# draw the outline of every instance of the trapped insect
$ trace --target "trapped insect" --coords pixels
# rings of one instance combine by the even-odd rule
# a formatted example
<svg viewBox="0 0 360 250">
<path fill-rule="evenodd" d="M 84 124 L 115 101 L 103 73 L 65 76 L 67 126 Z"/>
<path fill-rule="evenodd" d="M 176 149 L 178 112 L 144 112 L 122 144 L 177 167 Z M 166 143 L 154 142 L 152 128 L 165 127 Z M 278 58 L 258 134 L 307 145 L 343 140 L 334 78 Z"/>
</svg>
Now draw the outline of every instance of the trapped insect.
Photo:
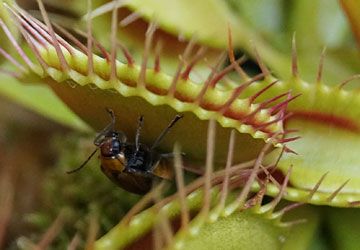
<svg viewBox="0 0 360 250">
<path fill-rule="evenodd" d="M 171 179 L 173 172 L 171 166 L 164 160 L 172 154 L 161 154 L 155 150 L 176 122 L 184 116 L 176 115 L 167 128 L 160 134 L 151 147 L 149 147 L 139 142 L 140 132 L 143 121 L 143 116 L 140 116 L 136 133 L 135 143 L 128 143 L 126 136 L 113 130 L 115 123 L 115 116 L 112 110 L 108 109 L 107 110 L 111 117 L 111 123 L 98 134 L 94 140 L 95 149 L 81 166 L 66 173 L 70 174 L 76 172 L 86 165 L 86 164 L 100 148 L 101 169 L 106 176 L 116 184 L 122 188 L 130 192 L 140 194 L 144 194 L 151 190 L 153 181 L 164 179 Z"/>
</svg>

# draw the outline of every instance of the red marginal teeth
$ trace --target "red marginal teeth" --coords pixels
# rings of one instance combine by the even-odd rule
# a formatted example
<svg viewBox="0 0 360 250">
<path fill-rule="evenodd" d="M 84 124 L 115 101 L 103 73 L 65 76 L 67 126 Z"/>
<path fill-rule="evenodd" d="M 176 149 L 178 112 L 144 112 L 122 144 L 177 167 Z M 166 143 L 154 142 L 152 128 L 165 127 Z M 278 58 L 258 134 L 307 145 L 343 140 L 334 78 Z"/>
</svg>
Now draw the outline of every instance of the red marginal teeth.
<svg viewBox="0 0 360 250">
<path fill-rule="evenodd" d="M 196 54 L 187 67 L 182 74 L 181 78 L 185 81 L 187 80 L 189 76 L 191 71 L 196 64 L 198 62 L 199 62 L 204 55 L 207 49 L 206 47 L 200 47 L 200 48 Z"/>
<path fill-rule="evenodd" d="M 271 125 L 272 124 L 276 123 L 280 121 L 282 121 L 288 118 L 292 115 L 293 115 L 292 113 L 288 113 L 288 114 L 282 117 L 281 116 L 278 118 L 272 121 L 259 125 L 261 126 L 254 127 L 258 130 L 261 130 Z"/>
<path fill-rule="evenodd" d="M 260 104 L 261 109 L 266 107 L 266 106 L 272 102 L 273 102 L 279 99 L 284 96 L 288 95 L 289 93 L 290 92 L 285 92 L 287 93 L 284 93 L 280 95 L 276 96 L 261 103 Z"/>
<path fill-rule="evenodd" d="M 336 190 L 328 197 L 327 202 L 331 202 L 336 196 L 345 186 L 350 180 L 349 178 L 348 180 L 347 180 Z"/>
<path fill-rule="evenodd" d="M 0 19 L 0 25 L 13 46 L 17 52 L 28 66 L 31 68 L 34 68 L 34 63 L 29 59 L 25 53 L 21 48 L 14 37 L 13 36 L 1 18 Z"/>
<path fill-rule="evenodd" d="M 313 196 L 317 191 L 319 188 L 321 184 L 329 173 L 330 172 L 326 172 L 326 173 L 322 175 L 322 176 L 316 184 L 309 194 L 307 198 L 307 201 L 311 200 Z"/>
<path fill-rule="evenodd" d="M 246 82 L 240 86 L 238 87 L 234 90 L 232 95 L 230 99 L 229 98 L 228 103 L 227 101 L 219 112 L 222 114 L 224 114 L 231 105 L 239 96 L 245 89 L 253 83 L 259 80 L 264 77 L 264 74 L 262 73 L 249 80 L 251 81 Z"/>
<path fill-rule="evenodd" d="M 284 194 L 286 190 L 285 190 L 287 186 L 290 176 L 291 172 L 292 172 L 293 166 L 291 165 L 286 175 L 281 188 L 279 194 L 268 204 L 272 204 L 271 205 L 270 211 L 272 212 L 280 201 Z"/>
<path fill-rule="evenodd" d="M 279 80 L 276 80 L 269 85 L 264 88 L 258 92 L 249 99 L 249 104 L 252 104 L 256 98 L 266 91 L 267 90 L 276 84 Z"/>
<path fill-rule="evenodd" d="M 144 47 L 143 57 L 142 59 L 141 68 L 138 81 L 138 86 L 143 87 L 145 87 L 146 83 L 146 78 L 147 62 L 150 51 L 152 45 L 154 34 L 157 28 L 156 24 L 153 22 L 151 23 L 150 23 L 148 28 L 146 32 L 146 37 Z"/>
<path fill-rule="evenodd" d="M 287 153 L 291 153 L 297 155 L 298 155 L 298 153 L 294 151 L 289 148 L 284 146 L 285 152 Z"/>
<path fill-rule="evenodd" d="M 22 17 L 19 16 L 14 10 L 9 7 L 8 6 L 8 10 L 10 10 L 15 17 L 19 20 L 25 29 L 31 33 L 33 37 L 35 37 L 38 42 L 44 47 L 48 47 L 49 43 L 44 38 L 44 33 L 47 37 L 49 35 L 45 32 L 35 24 L 35 26 L 31 26 L 33 25 L 31 21 L 31 19 L 29 23 L 28 18 L 22 15 Z M 24 19 L 25 17 L 26 21 Z M 32 25 L 29 25 L 30 24 Z M 50 40 L 51 42 L 51 39 Z"/>
<path fill-rule="evenodd" d="M 233 48 L 232 43 L 232 39 L 230 23 L 228 23 L 228 34 L 229 52 L 229 58 L 232 65 L 234 65 L 234 67 L 240 77 L 245 81 L 247 81 L 249 78 L 245 71 L 238 65 L 240 64 L 235 63 Z"/>
<path fill-rule="evenodd" d="M 299 95 L 296 95 L 276 105 L 270 108 L 269 109 L 270 114 L 273 114 L 274 112 L 275 111 L 281 107 L 283 107 L 287 105 L 288 103 L 300 96 L 301 96 L 301 94 L 297 94 Z"/>
<path fill-rule="evenodd" d="M 15 17 L 21 23 L 15 22 L 15 23 L 21 33 L 29 45 L 35 56 L 43 69 L 47 69 L 49 67 L 48 65 L 40 55 L 39 50 L 38 52 L 39 43 L 44 47 L 48 47 L 48 44 L 44 38 L 39 34 L 37 29 L 35 28 L 34 30 L 33 26 L 29 25 L 30 21 L 29 23 L 24 20 L 24 15 L 20 16 L 12 9 L 8 6 L 7 5 L 8 8 Z M 41 30 L 41 28 L 38 29 Z M 22 24 L 23 26 L 20 25 Z"/>
<path fill-rule="evenodd" d="M 20 31 L 25 39 L 29 45 L 33 52 L 43 69 L 47 69 L 49 67 L 48 65 L 40 55 L 40 54 L 36 45 L 35 46 L 36 41 L 19 25 L 18 26 Z"/>
<path fill-rule="evenodd" d="M 295 208 L 303 205 L 307 203 L 305 202 L 298 202 L 290 204 L 285 207 L 281 209 L 279 213 L 281 216 L 287 212 Z"/>
<path fill-rule="evenodd" d="M 24 67 L 10 55 L 4 50 L 1 47 L 0 49 L 0 54 L 1 54 L 14 65 L 20 70 L 24 72 L 26 71 L 25 67 Z"/>
<path fill-rule="evenodd" d="M 154 71 L 157 73 L 159 73 L 161 69 L 160 66 L 160 57 L 163 45 L 162 39 L 161 41 L 160 38 L 157 42 L 155 50 L 155 56 L 154 67 Z"/>
<path fill-rule="evenodd" d="M 55 26 L 57 30 L 58 30 L 72 42 L 85 54 L 87 55 L 89 54 L 88 51 L 87 47 L 82 44 L 78 39 L 65 29 L 63 28 L 59 25 L 55 23 L 53 25 Z"/>
<path fill-rule="evenodd" d="M 195 103 L 199 104 L 202 100 L 202 99 L 205 94 L 207 90 L 210 85 L 211 82 L 218 69 L 222 64 L 225 59 L 226 55 L 227 54 L 223 53 L 217 58 L 215 66 L 213 67 L 211 72 L 208 77 L 202 89 L 199 94 L 195 99 L 194 103 Z"/>
<path fill-rule="evenodd" d="M 326 48 L 325 46 L 321 54 L 320 59 L 318 73 L 317 79 L 317 83 L 321 83 L 322 78 L 323 64 L 324 59 L 326 50 Z"/>
<path fill-rule="evenodd" d="M 0 73 L 2 73 L 10 76 L 16 78 L 21 78 L 22 76 L 22 74 L 20 73 L 7 70 L 1 69 L 0 67 Z"/>
<path fill-rule="evenodd" d="M 238 65 L 242 63 L 246 60 L 246 56 L 244 55 L 226 68 L 221 72 L 215 76 L 213 80 L 211 81 L 210 85 L 213 89 L 219 81 L 226 75 L 234 69 L 235 65 Z"/>
<path fill-rule="evenodd" d="M 282 139 L 277 142 L 281 143 L 286 143 L 291 142 L 297 140 L 301 138 L 301 136 L 297 136 L 297 137 L 290 138 Z"/>
<path fill-rule="evenodd" d="M 118 77 L 117 78 L 116 63 L 116 42 L 117 24 L 118 26 L 117 17 L 117 7 L 116 2 L 114 2 L 113 7 L 112 13 L 111 28 L 111 33 L 110 37 L 111 41 L 111 48 L 110 67 L 110 79 L 111 81 L 115 81 Z"/>
<path fill-rule="evenodd" d="M 234 148 L 235 142 L 235 130 L 232 130 L 231 133 L 229 143 L 228 151 L 225 169 L 225 174 L 221 190 L 221 193 L 219 202 L 219 206 L 222 208 L 226 207 L 225 206 L 226 199 L 228 195 L 229 185 L 230 180 L 230 176 L 229 171 L 231 167 L 233 159 Z"/>
<path fill-rule="evenodd" d="M 125 46 L 118 41 L 116 41 L 116 43 L 120 48 L 126 59 L 128 63 L 128 64 L 129 67 L 133 67 L 134 63 L 134 59 L 131 57 L 130 53 L 125 47 Z"/>
<path fill-rule="evenodd" d="M 296 44 L 295 33 L 294 33 L 292 41 L 292 73 L 293 77 L 298 77 L 298 68 L 297 61 Z"/>
<path fill-rule="evenodd" d="M 194 46 L 195 40 L 195 38 L 192 38 L 187 45 L 183 54 L 180 58 L 180 61 L 177 70 L 175 74 L 168 92 L 168 96 L 174 96 L 175 90 L 176 90 L 176 86 L 181 74 L 181 72 L 186 60 L 187 60 Z"/>
<path fill-rule="evenodd" d="M 88 9 L 88 18 L 87 23 L 88 21 L 87 32 L 87 50 L 89 51 L 88 56 L 88 75 L 91 76 L 94 74 L 93 52 L 93 39 L 92 30 L 92 21 L 90 13 L 91 13 L 92 9 L 92 1 L 90 0 L 87 1 Z"/>
<path fill-rule="evenodd" d="M 38 0 L 38 4 L 43 17 L 46 25 L 50 34 L 52 41 L 53 46 L 54 46 L 58 57 L 60 62 L 61 67 L 64 72 L 69 72 L 70 68 L 65 59 L 65 57 L 60 47 L 58 39 L 57 39 L 53 29 L 46 11 L 43 2 L 40 0 Z"/>
<path fill-rule="evenodd" d="M 261 59 L 261 58 L 258 52 L 254 43 L 252 42 L 254 52 L 255 56 L 255 57 L 260 68 L 262 72 L 265 76 L 270 75 L 270 72 L 269 71 L 262 60 Z"/>
<path fill-rule="evenodd" d="M 360 74 L 356 74 L 358 75 L 355 75 L 347 79 L 338 85 L 339 90 L 340 89 L 343 88 L 346 84 L 353 80 L 360 78 Z"/>
<path fill-rule="evenodd" d="M 45 25 L 30 16 L 21 9 L 15 6 L 16 10 L 21 14 L 21 17 L 12 9 L 9 6 L 8 8 L 22 23 L 27 30 L 31 33 L 32 33 L 35 38 L 46 48 L 48 44 L 44 41 L 47 40 L 50 44 L 54 45 L 54 42 Z M 73 54 L 73 52 L 70 45 L 60 37 L 55 34 L 56 40 L 71 54 Z M 38 34 L 34 31 L 37 30 Z"/>
<path fill-rule="evenodd" d="M 110 62 L 110 56 L 103 46 L 94 38 L 93 39 L 92 37 L 93 41 L 100 51 L 105 58 L 106 58 L 107 62 Z"/>
<path fill-rule="evenodd" d="M 240 122 L 244 123 L 248 121 L 256 115 L 259 111 L 263 109 L 269 104 L 274 101 L 275 101 L 280 98 L 286 95 L 288 95 L 289 92 L 287 92 L 285 93 L 280 95 L 272 98 L 259 104 L 258 108 L 248 115 L 243 118 L 238 122 Z"/>
<path fill-rule="evenodd" d="M 284 117 L 285 115 L 286 110 L 288 105 L 288 102 L 284 102 L 286 103 L 282 106 L 280 111 L 279 112 L 280 117 Z M 291 95 L 292 91 L 290 90 L 286 101 L 287 101 L 291 99 Z M 275 108 L 274 111 L 276 110 Z M 271 113 L 272 115 L 272 112 Z"/>
<path fill-rule="evenodd" d="M 103 46 L 93 37 L 91 38 L 94 43 L 98 48 L 108 63 L 110 63 L 110 56 Z M 78 29 L 74 29 L 75 32 L 80 35 L 86 38 L 88 38 L 88 35 L 84 32 Z M 67 30 L 61 29 L 65 31 L 66 32 L 61 31 L 66 35 L 67 32 L 70 36 L 73 36 L 66 31 Z M 86 49 L 86 54 L 88 53 L 87 48 L 83 45 L 82 44 L 83 49 L 85 47 Z M 77 42 L 72 41 L 77 45 Z M 68 36 L 70 40 L 72 40 L 74 39 L 72 39 Z M 57 26 L 58 29 L 61 26 Z M 76 38 L 75 39 L 79 42 Z"/>
</svg>

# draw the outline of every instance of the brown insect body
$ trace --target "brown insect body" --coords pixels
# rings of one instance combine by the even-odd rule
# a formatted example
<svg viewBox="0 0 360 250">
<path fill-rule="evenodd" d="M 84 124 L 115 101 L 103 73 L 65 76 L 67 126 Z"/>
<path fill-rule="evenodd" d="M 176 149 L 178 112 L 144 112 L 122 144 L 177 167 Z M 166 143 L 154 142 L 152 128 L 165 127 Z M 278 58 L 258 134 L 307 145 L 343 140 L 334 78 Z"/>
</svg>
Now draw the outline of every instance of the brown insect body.
<svg viewBox="0 0 360 250">
<path fill-rule="evenodd" d="M 161 154 L 155 150 L 170 129 L 182 116 L 177 116 L 163 132 L 154 143 L 151 148 L 139 142 L 140 131 L 144 117 L 140 116 L 136 136 L 135 144 L 127 143 L 125 135 L 120 135 L 119 133 L 112 130 L 115 122 L 115 118 L 113 112 L 110 110 L 106 110 L 111 114 L 112 122 L 94 139 L 94 144 L 97 148 L 82 165 L 78 168 L 67 173 L 73 173 L 79 170 L 88 162 L 98 149 L 100 149 L 101 155 L 101 169 L 104 174 L 118 186 L 132 193 L 143 194 L 147 193 L 152 187 L 153 181 L 159 181 L 163 179 L 171 179 L 173 175 L 172 167 L 168 163 L 165 157 L 170 154 Z"/>
<path fill-rule="evenodd" d="M 140 144 L 139 150 L 137 152 L 135 144 L 120 143 L 120 142 L 117 132 L 111 132 L 110 136 L 105 136 L 104 141 L 100 148 L 101 152 L 101 169 L 105 175 L 117 185 L 130 192 L 140 194 L 145 194 L 151 189 L 153 181 L 164 179 L 171 179 L 172 175 L 172 170 L 159 153 L 152 151 L 145 144 Z M 158 168 L 165 170 L 160 172 Z"/>
</svg>

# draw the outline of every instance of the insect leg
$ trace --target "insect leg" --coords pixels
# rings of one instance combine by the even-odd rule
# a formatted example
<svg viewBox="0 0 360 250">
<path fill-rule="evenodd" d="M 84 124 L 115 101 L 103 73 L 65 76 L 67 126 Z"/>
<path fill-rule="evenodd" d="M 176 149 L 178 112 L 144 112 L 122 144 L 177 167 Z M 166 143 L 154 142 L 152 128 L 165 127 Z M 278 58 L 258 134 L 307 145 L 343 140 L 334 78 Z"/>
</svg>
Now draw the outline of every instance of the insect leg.
<svg viewBox="0 0 360 250">
<path fill-rule="evenodd" d="M 87 163 L 93 156 L 97 151 L 99 148 L 97 147 L 90 155 L 87 160 L 82 163 L 79 167 L 73 170 L 65 172 L 68 174 L 71 174 L 76 172 L 78 171 L 86 165 Z"/>
<path fill-rule="evenodd" d="M 135 143 L 136 147 L 136 150 L 135 155 L 139 150 L 140 146 L 139 141 L 140 133 L 143 121 L 143 116 L 142 114 L 139 118 L 138 125 L 136 133 Z"/>
<path fill-rule="evenodd" d="M 105 135 L 110 131 L 111 131 L 115 123 L 115 119 L 114 112 L 110 109 L 106 108 L 106 111 L 110 114 L 111 118 L 111 123 L 108 125 L 98 134 L 94 140 L 94 145 L 98 147 L 102 144 L 103 140 L 100 138 Z"/>
<path fill-rule="evenodd" d="M 151 150 L 155 149 L 161 142 L 167 134 L 172 126 L 180 119 L 184 116 L 182 115 L 176 115 L 172 122 L 169 125 L 160 135 L 153 144 L 151 148 Z"/>
</svg>

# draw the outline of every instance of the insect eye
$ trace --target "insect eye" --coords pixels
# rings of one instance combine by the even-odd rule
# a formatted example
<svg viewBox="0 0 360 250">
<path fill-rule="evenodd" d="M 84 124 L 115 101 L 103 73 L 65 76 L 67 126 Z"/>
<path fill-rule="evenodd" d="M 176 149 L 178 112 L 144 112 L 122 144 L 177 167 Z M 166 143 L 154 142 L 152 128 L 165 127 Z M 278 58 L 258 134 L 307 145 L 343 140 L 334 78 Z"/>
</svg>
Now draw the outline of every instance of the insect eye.
<svg viewBox="0 0 360 250">
<path fill-rule="evenodd" d="M 116 153 L 115 154 L 120 152 L 120 144 L 119 140 L 114 140 L 112 143 L 112 147 L 111 149 L 112 153 Z"/>
</svg>

